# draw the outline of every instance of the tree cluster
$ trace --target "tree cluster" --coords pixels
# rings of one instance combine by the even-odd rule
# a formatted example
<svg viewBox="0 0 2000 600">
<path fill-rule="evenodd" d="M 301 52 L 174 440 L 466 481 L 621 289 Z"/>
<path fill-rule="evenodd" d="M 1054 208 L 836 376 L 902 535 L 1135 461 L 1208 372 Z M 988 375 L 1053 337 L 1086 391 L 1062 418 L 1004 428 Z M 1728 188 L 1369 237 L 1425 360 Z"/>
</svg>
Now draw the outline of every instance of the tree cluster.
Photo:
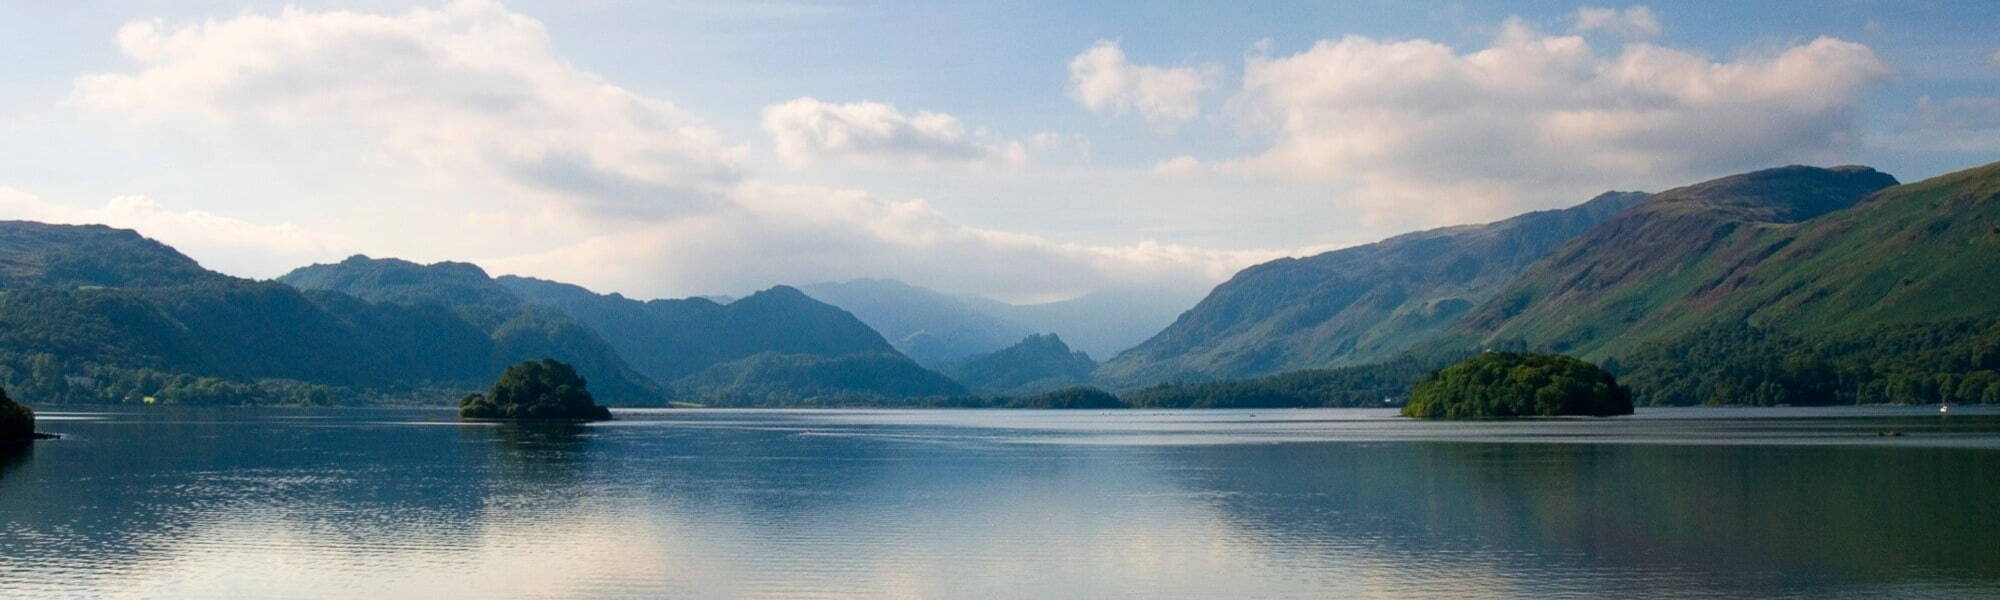
<svg viewBox="0 0 2000 600">
<path fill-rule="evenodd" d="M 1402 411 L 1403 415 L 1412 417 L 1453 419 L 1575 415 L 1604 416 L 1632 414 L 1633 408 L 1630 392 L 1620 385 L 1611 374 L 1593 364 L 1565 355 L 1492 352 L 1482 354 L 1427 376 L 1417 383 Z"/>
<path fill-rule="evenodd" d="M 1699 329 L 1666 344 L 1648 348 L 1620 361 L 1606 361 L 1608 366 L 1633 388 L 1635 402 L 1641 405 L 1784 405 L 1972 403 L 2000 403 L 2000 321 L 1977 320 L 1887 326 L 1853 334 L 1806 337 L 1736 322 Z"/>
<path fill-rule="evenodd" d="M 549 358 L 523 362 L 509 367 L 485 394 L 471 394 L 460 402 L 460 418 L 523 420 L 609 420 L 612 416 L 607 408 L 597 405 L 586 388 L 586 381 L 569 365 Z"/>
</svg>

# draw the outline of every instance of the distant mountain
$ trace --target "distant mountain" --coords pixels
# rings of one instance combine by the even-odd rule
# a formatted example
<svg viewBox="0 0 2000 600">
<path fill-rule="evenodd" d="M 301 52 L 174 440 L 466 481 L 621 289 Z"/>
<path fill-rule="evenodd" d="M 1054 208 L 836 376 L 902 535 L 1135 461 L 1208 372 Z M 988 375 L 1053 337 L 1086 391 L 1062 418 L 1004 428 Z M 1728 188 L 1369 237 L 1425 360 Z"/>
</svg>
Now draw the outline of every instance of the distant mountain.
<svg viewBox="0 0 2000 600">
<path fill-rule="evenodd" d="M 1066 300 L 1045 303 L 1017 305 L 973 295 L 950 295 L 895 280 L 862 279 L 841 283 L 819 283 L 800 288 L 817 299 L 847 309 L 888 338 L 897 349 L 928 366 L 943 366 L 1006 348 L 1032 333 L 1056 333 L 1093 356 L 1113 356 L 1159 331 L 1196 300 L 1192 295 L 1165 290 L 1109 289 Z"/>
<path fill-rule="evenodd" d="M 830 356 L 820 355 L 763 353 L 719 364 L 675 382 L 692 396 L 716 406 L 794 406 L 897 405 L 921 400 L 964 395 L 967 389 L 943 375 L 927 370 L 900 354 L 885 352 Z"/>
<path fill-rule="evenodd" d="M 956 380 L 976 391 L 1013 396 L 1037 394 L 1088 383 L 1098 364 L 1086 353 L 1073 351 L 1056 334 L 1040 334 L 1029 336 L 1013 346 L 968 361 L 953 368 L 949 371 Z"/>
<path fill-rule="evenodd" d="M 1130 387 L 1164 381 L 1232 378 L 1379 361 L 1395 356 L 1455 322 L 1552 249 L 1646 198 L 1644 193 L 1612 191 L 1572 208 L 1530 213 L 1494 223 L 1429 230 L 1305 258 L 1286 258 L 1250 267 L 1224 283 L 1161 332 L 1099 368 L 1098 377 L 1111 385 Z"/>
<path fill-rule="evenodd" d="M 1650 342 L 1720 318 L 1774 320 L 1794 319 L 1811 328 L 1856 321 L 1888 322 L 1885 303 L 1924 302 L 1922 297 L 1898 296 L 1906 291 L 1868 278 L 1901 279 L 1964 263 L 1963 254 L 1978 239 L 1950 239 L 1965 246 L 1938 245 L 1940 235 L 1962 234 L 1964 225 L 1901 190 L 1865 209 L 1833 214 L 1897 183 L 1893 177 L 1866 167 L 1823 168 L 1792 166 L 1742 174 L 1665 191 L 1551 252 L 1454 327 L 1440 344 L 1514 345 L 1599 357 L 1623 354 Z M 1969 312 L 1965 306 L 1927 306 L 1926 314 L 1904 314 L 1904 318 L 1933 318 Z M 1990 275 L 1966 272 L 1967 280 L 1931 282 L 1938 287 L 1997 281 Z M 1903 259 L 1918 249 L 1939 252 L 1940 265 Z M 1904 231 L 1908 227 L 1928 227 L 1935 223 L 1938 231 Z M 1930 296 L 1970 301 L 1972 297 L 1950 294 Z"/>
<path fill-rule="evenodd" d="M 1113 357 L 1140 344 L 1174 322 L 1176 318 L 1202 298 L 1198 291 L 1155 288 L 1109 288 L 1066 300 L 1034 304 L 1012 305 L 979 298 L 973 304 L 995 314 L 1026 325 L 1034 331 L 1060 334 L 1072 347 L 1098 358 Z"/>
<path fill-rule="evenodd" d="M 441 262 L 425 265 L 394 258 L 377 259 L 362 255 L 355 255 L 335 264 L 316 264 L 298 268 L 276 279 L 299 289 L 336 291 L 372 302 L 407 304 L 433 304 L 448 307 L 483 321 L 492 321 L 520 311 L 525 307 L 521 299 L 502 286 L 478 266 L 459 262 Z"/>
<path fill-rule="evenodd" d="M 461 263 L 416 264 L 401 260 L 354 257 L 337 264 L 307 266 L 279 279 L 304 288 L 333 290 L 376 301 L 445 305 L 476 319 L 499 324 L 529 314 L 548 322 L 569 324 L 606 346 L 606 353 L 630 364 L 636 372 L 693 399 L 743 400 L 720 396 L 753 392 L 789 399 L 807 398 L 832 389 L 849 396 L 870 393 L 899 398 L 914 388 L 929 396 L 963 392 L 954 384 L 934 385 L 943 378 L 908 362 L 874 331 L 845 311 L 812 299 L 792 287 L 779 286 L 723 305 L 705 298 L 640 301 L 613 294 L 604 296 L 575 285 L 522 277 L 491 278 L 475 266 Z M 767 377 L 755 388 L 730 384 L 729 377 L 706 374 L 720 366 L 756 357 L 760 360 L 738 366 L 737 371 L 769 370 L 774 365 L 826 364 L 822 359 L 860 355 L 875 357 L 870 360 L 841 362 L 839 370 L 796 369 Z M 842 382 L 806 381 L 817 374 L 836 374 Z"/>
<path fill-rule="evenodd" d="M 629 397 L 650 397 L 652 404 L 665 400 L 657 383 L 634 369 L 596 330 L 565 314 L 525 302 L 487 275 L 483 269 L 467 263 L 446 262 L 424 265 L 398 259 L 376 259 L 358 255 L 334 264 L 316 264 L 296 269 L 276 280 L 299 289 L 334 292 L 377 303 L 409 307 L 443 307 L 483 330 L 492 338 L 500 367 L 528 360 L 554 358 L 570 364 L 591 383 L 593 393 L 610 401 L 626 402 Z"/>
<path fill-rule="evenodd" d="M 789 286 L 778 286 L 723 305 L 706 298 L 640 301 L 614 294 L 600 295 L 578 286 L 530 278 L 503 276 L 499 284 L 528 301 L 551 307 L 586 323 L 603 334 L 644 373 L 664 382 L 694 374 L 717 364 L 766 353 L 829 356 L 896 353 L 881 335 L 846 311 L 815 300 Z"/>
<path fill-rule="evenodd" d="M 880 279 L 858 279 L 842 283 L 826 282 L 803 286 L 800 290 L 818 300 L 845 309 L 882 334 L 897 349 L 921 364 L 934 367 L 999 350 L 1033 332 L 1024 324 L 1002 317 L 962 299 L 894 280 Z"/>
</svg>

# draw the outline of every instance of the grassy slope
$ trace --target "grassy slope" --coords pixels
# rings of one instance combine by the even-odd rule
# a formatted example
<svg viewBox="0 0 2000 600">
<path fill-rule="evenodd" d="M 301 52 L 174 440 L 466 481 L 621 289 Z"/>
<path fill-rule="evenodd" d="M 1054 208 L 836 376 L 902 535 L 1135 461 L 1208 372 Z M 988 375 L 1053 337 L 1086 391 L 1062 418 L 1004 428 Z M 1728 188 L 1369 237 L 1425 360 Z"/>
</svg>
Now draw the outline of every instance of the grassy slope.
<svg viewBox="0 0 2000 600">
<path fill-rule="evenodd" d="M 2000 275 L 1991 265 L 2000 257 L 2000 199 L 2000 163 L 1885 189 L 1847 208 L 1819 216 L 1813 213 L 1840 205 L 1827 199 L 1867 187 L 1866 181 L 1849 181 L 1856 186 L 1747 187 L 1748 194 L 1715 196 L 1716 187 L 1684 194 L 1672 191 L 1558 250 L 1436 344 L 1443 347 L 1518 342 L 1597 359 L 1626 355 L 1647 344 L 1668 340 L 1707 324 L 1740 318 L 1798 333 L 1844 333 L 1890 324 L 2000 316 Z M 1779 210 L 1757 204 L 1756 194 L 1775 194 Z"/>
</svg>

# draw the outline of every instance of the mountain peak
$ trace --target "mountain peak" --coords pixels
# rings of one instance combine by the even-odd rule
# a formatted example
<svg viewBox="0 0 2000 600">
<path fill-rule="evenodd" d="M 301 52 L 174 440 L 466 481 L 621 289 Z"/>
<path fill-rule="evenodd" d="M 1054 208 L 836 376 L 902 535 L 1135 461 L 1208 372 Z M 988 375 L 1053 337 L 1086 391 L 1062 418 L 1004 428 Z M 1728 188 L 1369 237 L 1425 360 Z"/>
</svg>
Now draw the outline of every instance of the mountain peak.
<svg viewBox="0 0 2000 600">
<path fill-rule="evenodd" d="M 1827 168 L 1798 165 L 1791 165 L 1728 176 L 1665 191 L 1655 195 L 1647 205 L 1654 211 L 1710 211 L 1739 220 L 1784 223 L 1799 222 L 1851 206 L 1873 193 L 1897 184 L 1895 177 L 1869 167 L 1852 165 Z"/>
<path fill-rule="evenodd" d="M 131 230 L 99 225 L 64 225 L 25 221 L 0 221 L 0 288 L 27 286 L 122 286 L 145 287 L 174 285 L 229 277 L 208 270 L 175 249 Z"/>
</svg>

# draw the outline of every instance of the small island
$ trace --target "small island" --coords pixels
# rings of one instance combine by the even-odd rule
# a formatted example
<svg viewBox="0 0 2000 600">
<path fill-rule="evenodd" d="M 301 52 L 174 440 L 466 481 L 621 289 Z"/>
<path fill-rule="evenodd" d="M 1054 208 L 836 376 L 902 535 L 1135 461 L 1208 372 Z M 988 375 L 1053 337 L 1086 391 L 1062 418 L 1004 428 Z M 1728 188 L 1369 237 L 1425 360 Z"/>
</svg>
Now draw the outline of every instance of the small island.
<svg viewBox="0 0 2000 600">
<path fill-rule="evenodd" d="M 1095 388 L 1079 386 L 1053 391 L 1019 400 L 1013 405 L 1022 408 L 1047 409 L 1115 409 L 1130 408 L 1129 404 L 1112 394 Z"/>
<path fill-rule="evenodd" d="M 1488 352 L 1433 373 L 1418 382 L 1402 411 L 1403 416 L 1431 419 L 1473 419 L 1566 416 L 1611 416 L 1632 414 L 1633 407 L 1629 390 L 1619 385 L 1610 373 L 1591 363 L 1564 355 Z"/>
<path fill-rule="evenodd" d="M 4 390 L 0 388 L 0 444 L 16 444 L 41 439 L 53 439 L 54 435 L 36 432 L 34 411 L 30 408 L 11 399 Z"/>
<path fill-rule="evenodd" d="M 608 409 L 596 404 L 586 387 L 586 382 L 570 365 L 551 359 L 524 362 L 508 367 L 486 394 L 470 394 L 459 403 L 459 416 L 463 419 L 530 421 L 583 421 L 608 420 L 612 418 Z"/>
</svg>

